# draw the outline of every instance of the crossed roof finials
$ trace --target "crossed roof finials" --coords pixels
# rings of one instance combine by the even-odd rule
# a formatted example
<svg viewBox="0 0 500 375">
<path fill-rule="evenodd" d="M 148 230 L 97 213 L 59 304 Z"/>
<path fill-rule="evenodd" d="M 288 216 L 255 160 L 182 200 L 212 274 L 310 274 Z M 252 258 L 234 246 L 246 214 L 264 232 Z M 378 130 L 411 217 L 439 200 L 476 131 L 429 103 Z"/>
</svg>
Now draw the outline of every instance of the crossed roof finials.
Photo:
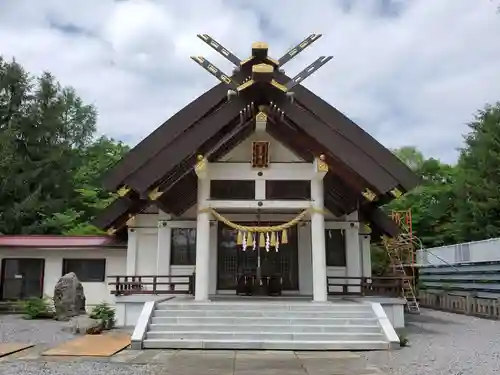
<svg viewBox="0 0 500 375">
<path fill-rule="evenodd" d="M 332 59 L 333 56 L 321 56 L 286 83 L 280 83 L 280 78 L 277 73 L 284 73 L 281 68 L 323 35 L 321 34 L 312 34 L 310 35 L 277 60 L 268 56 L 268 47 L 267 43 L 261 42 L 252 43 L 252 56 L 244 60 L 240 59 L 214 39 L 206 34 L 198 34 L 197 36 L 233 64 L 235 65 L 232 77 L 225 73 L 205 58 L 201 56 L 192 56 L 191 59 L 220 81 L 228 85 L 230 90 L 229 95 L 236 95 L 253 84 L 259 81 L 267 81 L 282 91 L 289 94 L 294 87 L 303 81 Z M 243 80 L 243 82 L 238 82 L 238 78 Z"/>
</svg>

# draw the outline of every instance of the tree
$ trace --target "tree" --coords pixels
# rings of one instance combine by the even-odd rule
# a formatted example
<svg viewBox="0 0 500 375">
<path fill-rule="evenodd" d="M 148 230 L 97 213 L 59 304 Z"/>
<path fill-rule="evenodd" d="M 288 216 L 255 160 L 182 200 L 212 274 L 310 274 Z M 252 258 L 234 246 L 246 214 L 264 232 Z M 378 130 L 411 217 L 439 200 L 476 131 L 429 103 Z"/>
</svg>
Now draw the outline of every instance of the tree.
<svg viewBox="0 0 500 375">
<path fill-rule="evenodd" d="M 433 247 L 455 242 L 455 235 L 452 227 L 454 223 L 454 203 L 455 199 L 453 187 L 456 177 L 456 167 L 441 162 L 433 158 L 426 159 L 415 147 L 405 147 L 392 151 L 421 178 L 422 183 L 413 190 L 386 206 L 386 210 L 406 210 L 411 209 L 412 215 L 412 225 L 414 233 L 422 242 L 425 247 Z"/>
<path fill-rule="evenodd" d="M 16 61 L 6 62 L 0 58 L 0 233 L 8 234 L 55 233 L 96 231 L 87 225 L 99 208 L 109 202 L 110 196 L 100 189 L 99 175 L 119 159 L 127 149 L 125 145 L 106 138 L 94 139 L 97 115 L 95 108 L 85 104 L 72 88 L 61 86 L 51 74 L 45 73 L 38 78 L 31 77 Z"/>
<path fill-rule="evenodd" d="M 461 150 L 458 164 L 459 170 L 455 189 L 457 198 L 457 235 L 460 241 L 473 241 L 500 236 L 500 175 L 499 171 L 500 153 L 500 102 L 493 105 L 487 105 L 476 114 L 474 121 L 468 124 L 470 131 L 465 137 L 465 145 Z"/>
<path fill-rule="evenodd" d="M 78 169 L 75 170 L 73 177 L 73 183 L 75 187 L 76 196 L 63 212 L 54 214 L 45 220 L 45 225 L 58 230 L 64 234 L 98 234 L 103 232 L 90 224 L 94 217 L 114 199 L 115 195 L 108 192 L 101 188 L 101 175 L 122 158 L 129 149 L 129 147 L 120 142 L 115 141 L 106 137 L 100 137 L 87 147 L 75 150 L 81 163 Z"/>
<path fill-rule="evenodd" d="M 413 171 L 418 173 L 422 166 L 425 160 L 424 156 L 416 147 L 412 146 L 405 146 L 400 148 L 393 150 L 392 151 L 397 157 Z"/>
</svg>

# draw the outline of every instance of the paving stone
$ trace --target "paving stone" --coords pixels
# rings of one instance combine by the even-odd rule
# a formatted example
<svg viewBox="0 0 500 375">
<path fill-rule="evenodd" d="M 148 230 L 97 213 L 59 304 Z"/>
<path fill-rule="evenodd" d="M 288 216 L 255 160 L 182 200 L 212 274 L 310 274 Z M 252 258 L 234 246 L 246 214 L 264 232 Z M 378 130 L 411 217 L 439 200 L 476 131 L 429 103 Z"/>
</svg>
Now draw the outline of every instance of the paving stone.
<svg viewBox="0 0 500 375">
<path fill-rule="evenodd" d="M 110 360 L 111 362 L 122 363 L 128 363 L 132 361 L 138 357 L 143 353 L 144 353 L 144 350 L 136 350 L 128 349 L 120 352 L 111 357 Z"/>
<path fill-rule="evenodd" d="M 0 358 L 0 362 L 19 360 L 25 360 L 30 359 L 32 360 L 37 359 L 42 355 L 40 354 L 49 348 L 49 346 L 47 345 L 37 345 L 32 347 L 31 347 L 16 353 Z"/>
<path fill-rule="evenodd" d="M 171 358 L 177 354 L 176 351 L 172 350 L 173 351 L 167 351 L 161 350 L 153 356 L 150 361 L 150 363 L 161 364 L 166 364 Z"/>
<path fill-rule="evenodd" d="M 235 375 L 308 375 L 304 369 L 290 370 L 291 369 L 283 370 L 269 369 L 265 370 L 261 370 L 257 373 L 253 370 L 249 370 L 245 369 L 243 370 L 235 369 L 234 374 Z"/>
<path fill-rule="evenodd" d="M 362 357 L 358 354 L 353 352 L 345 351 L 323 351 L 317 352 L 313 351 L 305 352 L 299 351 L 294 354 L 300 359 L 319 359 L 323 358 L 340 359 L 352 359 Z"/>
<path fill-rule="evenodd" d="M 275 358 L 296 358 L 295 352 L 291 351 L 280 351 L 264 350 L 256 351 L 251 350 L 247 351 L 236 351 L 236 359 L 243 358 L 270 358 L 268 357 Z"/>
<path fill-rule="evenodd" d="M 244 351 L 222 350 L 136 350 L 126 349 L 110 357 L 43 356 L 41 354 L 48 349 L 48 345 L 39 345 L 3 358 L 8 358 L 10 362 L 20 362 L 24 361 L 52 363 L 113 363 L 117 365 L 142 366 L 158 365 L 160 369 L 158 375 L 175 375 L 179 374 L 190 375 L 206 374 L 211 375 L 351 375 L 387 375 L 378 368 L 371 366 L 356 353 L 346 352 L 304 352 L 282 351 Z"/>
</svg>

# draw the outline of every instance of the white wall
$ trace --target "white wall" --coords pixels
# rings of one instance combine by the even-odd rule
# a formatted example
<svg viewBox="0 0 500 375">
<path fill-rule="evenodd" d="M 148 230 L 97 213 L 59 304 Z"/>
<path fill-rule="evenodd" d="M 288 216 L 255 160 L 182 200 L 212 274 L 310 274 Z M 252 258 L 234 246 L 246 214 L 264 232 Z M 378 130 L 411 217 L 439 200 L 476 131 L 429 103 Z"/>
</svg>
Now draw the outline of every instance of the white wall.
<svg viewBox="0 0 500 375">
<path fill-rule="evenodd" d="M 303 160 L 296 155 L 289 149 L 267 133 L 263 132 L 254 132 L 253 134 L 221 159 L 221 161 L 236 162 L 250 162 L 252 159 L 252 142 L 257 141 L 268 141 L 270 144 L 270 152 L 269 156 L 271 162 L 299 162 Z"/>
<path fill-rule="evenodd" d="M 139 241 L 138 248 L 138 260 L 137 275 L 156 275 L 157 243 L 157 224 L 158 218 L 157 214 L 137 215 L 137 221 L 142 227 L 137 228 Z M 312 295 L 312 276 L 311 243 L 310 222 L 304 222 L 298 225 L 298 230 L 299 294 Z M 210 267 L 210 275 L 209 294 L 216 294 L 217 272 L 217 224 L 215 220 L 211 226 Z M 192 228 L 196 227 L 196 223 L 193 219 L 194 208 L 187 211 L 183 216 L 168 222 L 170 227 L 187 227 Z M 174 278 L 177 274 L 182 276 L 191 275 L 194 271 L 194 265 L 170 265 L 170 272 L 173 281 L 186 281 Z M 261 221 L 274 221 L 285 222 L 293 218 L 293 214 L 261 214 Z M 228 219 L 235 221 L 252 221 L 256 219 L 256 214 L 227 214 Z M 347 272 L 346 267 L 329 267 L 327 269 L 327 276 L 335 276 L 339 277 L 346 276 Z M 330 227 L 345 226 L 350 224 L 341 224 L 327 221 L 326 226 Z M 361 259 L 365 269 L 370 260 L 360 255 Z M 340 287 L 332 287 L 330 291 L 341 291 Z M 362 242 L 360 238 L 359 252 L 363 251 Z M 338 282 L 344 282 L 341 278 Z M 146 225 L 150 227 L 144 229 Z"/>
<path fill-rule="evenodd" d="M 136 271 L 137 275 L 144 274 L 155 274 L 157 259 L 162 258 L 157 255 L 158 243 L 158 220 L 163 213 L 145 214 L 136 216 L 134 225 L 137 232 L 138 244 Z M 252 159 L 252 141 L 270 141 L 270 161 L 281 167 L 285 163 L 293 163 L 296 167 L 298 162 L 302 166 L 304 161 L 285 146 L 264 131 L 257 131 L 217 162 L 240 163 L 249 163 Z M 299 294 L 312 295 L 311 231 L 309 222 L 299 224 L 298 230 Z M 217 226 L 214 221 L 211 226 L 210 262 L 209 267 L 210 272 L 209 293 L 212 294 L 216 292 L 217 271 Z M 196 227 L 197 206 L 196 204 L 179 217 L 172 217 L 169 225 L 175 227 Z M 271 221 L 286 222 L 292 219 L 297 214 L 270 214 L 262 213 L 259 217 L 262 222 Z M 194 271 L 194 266 L 174 266 L 167 267 L 171 276 L 180 275 L 191 275 Z M 224 213 L 228 219 L 234 221 L 257 221 L 257 213 L 235 214 Z M 346 276 L 346 267 L 327 267 L 327 276 Z M 340 220 L 328 211 L 325 215 L 325 220 Z M 352 221 L 357 221 L 357 212 L 344 219 Z M 361 246 L 357 245 L 353 249 L 361 251 Z M 164 245 L 159 251 L 168 251 Z M 309 163 L 311 167 L 311 173 L 313 173 L 313 165 Z M 271 165 L 266 174 L 273 169 Z M 345 229 L 350 224 L 345 223 Z M 335 227 L 335 223 L 328 227 Z M 357 259 L 364 259 L 361 255 Z M 361 261 L 358 267 L 362 268 Z"/>
<path fill-rule="evenodd" d="M 106 259 L 106 276 L 120 275 L 124 275 L 126 270 L 126 249 L 105 248 L 80 250 L 76 249 L 46 249 L 0 248 L 0 260 L 7 258 L 33 258 L 45 260 L 44 279 L 43 291 L 46 296 L 52 297 L 55 285 L 62 275 L 63 259 Z M 86 298 L 87 305 L 94 305 L 104 301 L 111 303 L 115 302 L 111 293 L 111 288 L 107 285 L 108 280 L 106 278 L 104 282 L 83 282 L 84 291 Z"/>
</svg>

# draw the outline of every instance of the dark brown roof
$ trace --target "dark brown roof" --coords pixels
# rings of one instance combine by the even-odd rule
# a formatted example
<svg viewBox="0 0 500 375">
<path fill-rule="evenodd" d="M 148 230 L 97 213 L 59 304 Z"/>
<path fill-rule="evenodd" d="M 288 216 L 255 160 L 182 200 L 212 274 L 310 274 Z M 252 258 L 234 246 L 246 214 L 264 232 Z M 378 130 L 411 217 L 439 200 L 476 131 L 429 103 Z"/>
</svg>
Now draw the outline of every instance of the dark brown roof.
<svg viewBox="0 0 500 375">
<path fill-rule="evenodd" d="M 252 119 L 258 105 L 266 105 L 269 122 L 268 131 L 276 138 L 306 160 L 324 154 L 331 170 L 325 178 L 325 205 L 336 214 L 347 214 L 359 208 L 369 220 L 380 221 L 381 231 L 395 233 L 393 225 L 380 218 L 385 214 L 376 207 L 392 199 L 391 190 L 396 189 L 404 193 L 418 184 L 418 178 L 393 154 L 339 111 L 300 85 L 295 87 L 293 100 L 267 81 L 258 81 L 230 100 L 227 94 L 228 85 L 219 84 L 172 117 L 131 151 L 105 178 L 105 186 L 112 190 L 122 186 L 130 188 L 127 196 L 119 198 L 97 219 L 96 224 L 103 228 L 118 227 L 124 224 L 130 215 L 138 213 L 148 205 L 147 195 L 154 187 L 165 193 L 155 203 L 164 210 L 179 214 L 195 203 L 197 181 L 194 169 L 197 154 L 202 154 L 215 161 L 252 133 L 253 126 Z M 291 79 L 285 75 L 276 71 L 274 78 L 284 85 Z M 378 196 L 373 202 L 368 201 L 362 194 L 367 188 Z M 240 85 L 245 77 L 232 76 L 234 82 Z"/>
<path fill-rule="evenodd" d="M 106 189 L 110 191 L 116 191 L 123 182 L 127 176 L 137 171 L 145 163 L 167 146 L 190 126 L 208 114 L 225 100 L 227 91 L 227 87 L 223 84 L 219 84 L 208 91 L 186 106 L 160 126 L 126 154 L 124 158 L 115 165 L 103 178 L 103 184 Z"/>
</svg>

